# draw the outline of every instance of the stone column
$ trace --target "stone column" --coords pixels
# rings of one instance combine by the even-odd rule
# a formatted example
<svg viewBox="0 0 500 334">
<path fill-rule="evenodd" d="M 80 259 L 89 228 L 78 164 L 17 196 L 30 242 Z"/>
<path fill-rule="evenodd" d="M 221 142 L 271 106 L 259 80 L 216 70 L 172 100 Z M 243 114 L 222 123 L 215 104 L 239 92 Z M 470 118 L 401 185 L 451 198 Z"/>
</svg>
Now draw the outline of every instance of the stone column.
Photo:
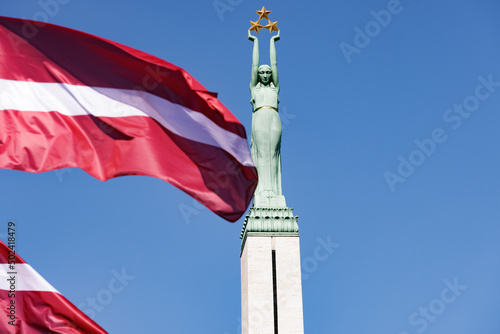
<svg viewBox="0 0 500 334">
<path fill-rule="evenodd" d="M 242 299 L 242 334 L 303 334 L 302 290 L 301 283 L 300 249 L 297 220 L 291 208 L 260 208 L 252 207 L 245 221 L 242 232 L 241 263 Z"/>
</svg>

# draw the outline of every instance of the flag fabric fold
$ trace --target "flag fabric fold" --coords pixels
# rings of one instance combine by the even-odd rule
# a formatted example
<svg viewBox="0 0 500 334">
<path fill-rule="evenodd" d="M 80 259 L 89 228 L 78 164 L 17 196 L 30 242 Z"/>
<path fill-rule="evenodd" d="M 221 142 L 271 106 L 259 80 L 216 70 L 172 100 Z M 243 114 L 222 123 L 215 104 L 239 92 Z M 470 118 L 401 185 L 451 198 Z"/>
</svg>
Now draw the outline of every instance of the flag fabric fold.
<svg viewBox="0 0 500 334">
<path fill-rule="evenodd" d="M 42 333 L 75 334 L 103 334 L 108 333 L 63 296 L 18 255 L 13 252 L 6 244 L 0 241 L 0 306 L 1 310 L 0 333 L 5 334 L 38 334 Z"/>
<path fill-rule="evenodd" d="M 163 179 L 194 197 L 218 215 L 230 221 L 239 219 L 250 203 L 257 181 L 257 174 L 249 152 L 245 129 L 232 113 L 210 92 L 184 70 L 164 60 L 112 41 L 74 30 L 40 22 L 0 17 L 0 168 L 16 169 L 31 172 L 42 172 L 61 168 L 78 167 L 100 180 L 126 175 L 146 175 Z"/>
</svg>

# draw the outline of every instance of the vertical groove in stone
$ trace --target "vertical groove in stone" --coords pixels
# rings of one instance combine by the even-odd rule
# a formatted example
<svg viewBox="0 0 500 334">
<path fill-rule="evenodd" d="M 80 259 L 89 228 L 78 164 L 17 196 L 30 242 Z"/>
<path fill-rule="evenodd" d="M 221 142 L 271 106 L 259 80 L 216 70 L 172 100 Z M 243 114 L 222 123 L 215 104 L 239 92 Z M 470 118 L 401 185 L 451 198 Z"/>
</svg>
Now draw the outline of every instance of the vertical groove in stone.
<svg viewBox="0 0 500 334">
<path fill-rule="evenodd" d="M 272 267 L 273 287 L 273 294 L 274 314 L 274 334 L 278 334 L 278 311 L 277 290 L 277 285 L 276 264 L 276 252 L 273 248 L 272 253 Z"/>
</svg>

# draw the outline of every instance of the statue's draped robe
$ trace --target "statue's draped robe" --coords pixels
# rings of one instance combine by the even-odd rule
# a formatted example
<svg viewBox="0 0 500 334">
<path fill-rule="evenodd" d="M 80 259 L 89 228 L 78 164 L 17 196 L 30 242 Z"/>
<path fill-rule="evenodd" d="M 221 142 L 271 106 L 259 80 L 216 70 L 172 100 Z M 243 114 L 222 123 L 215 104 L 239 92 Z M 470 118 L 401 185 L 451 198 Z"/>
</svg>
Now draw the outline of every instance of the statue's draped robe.
<svg viewBox="0 0 500 334">
<path fill-rule="evenodd" d="M 253 107 L 251 141 L 251 147 L 252 157 L 257 168 L 259 180 L 255 195 L 266 198 L 275 197 L 282 195 L 281 178 L 281 152 L 280 154 L 282 129 L 280 118 L 277 110 L 278 104 L 278 89 L 274 85 L 264 86 L 260 83 L 252 90 L 252 103 Z M 274 103 L 269 103 L 270 97 Z"/>
</svg>

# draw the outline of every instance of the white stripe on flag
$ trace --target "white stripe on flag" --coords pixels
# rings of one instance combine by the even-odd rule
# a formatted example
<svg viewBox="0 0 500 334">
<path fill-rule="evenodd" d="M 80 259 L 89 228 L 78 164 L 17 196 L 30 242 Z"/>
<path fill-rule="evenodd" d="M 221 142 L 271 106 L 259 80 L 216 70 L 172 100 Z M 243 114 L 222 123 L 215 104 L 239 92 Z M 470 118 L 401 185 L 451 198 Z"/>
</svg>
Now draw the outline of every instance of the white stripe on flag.
<svg viewBox="0 0 500 334">
<path fill-rule="evenodd" d="M 69 116 L 87 115 L 91 114 L 97 117 L 116 117 L 139 116 L 150 117 L 156 120 L 167 129 L 178 135 L 187 139 L 221 148 L 230 154 L 244 166 L 254 166 L 248 150 L 248 144 L 245 139 L 220 127 L 204 115 L 149 93 L 138 90 L 92 87 L 57 83 L 43 83 L 0 79 L 0 110 L 13 110 L 35 112 L 56 112 Z"/>
<path fill-rule="evenodd" d="M 0 289 L 9 291 L 11 288 L 10 280 L 9 282 L 8 279 L 14 276 L 15 280 L 15 291 L 40 291 L 59 292 L 53 287 L 40 275 L 28 264 L 15 264 L 14 270 L 9 269 L 9 264 L 0 264 Z M 9 272 L 14 272 L 17 274 L 9 274 Z"/>
</svg>

